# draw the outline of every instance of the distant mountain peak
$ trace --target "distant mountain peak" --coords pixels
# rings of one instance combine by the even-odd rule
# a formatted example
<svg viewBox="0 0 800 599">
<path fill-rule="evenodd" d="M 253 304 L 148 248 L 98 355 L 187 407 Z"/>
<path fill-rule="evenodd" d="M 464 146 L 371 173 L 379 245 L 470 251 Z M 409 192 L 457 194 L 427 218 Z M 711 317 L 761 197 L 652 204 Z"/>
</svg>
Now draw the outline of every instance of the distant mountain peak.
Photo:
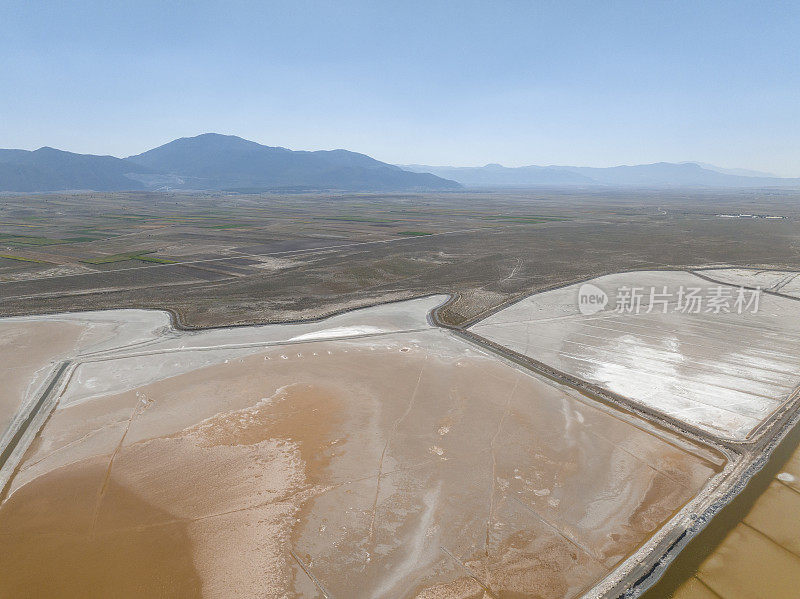
<svg viewBox="0 0 800 599">
<path fill-rule="evenodd" d="M 46 146 L 33 151 L 19 150 L 0 150 L 0 191 L 28 192 L 70 190 L 93 190 L 102 191 L 147 189 L 236 190 L 258 191 L 279 190 L 412 191 L 453 190 L 461 187 L 458 183 L 425 173 L 410 172 L 374 159 L 366 155 L 341 149 L 329 151 L 294 151 L 280 147 L 270 147 L 236 136 L 210 132 L 191 137 L 179 138 L 137 155 L 122 159 L 114 157 L 72 153 Z"/>
<path fill-rule="evenodd" d="M 194 136 L 179 138 L 137 155 L 122 159 L 116 157 L 74 153 L 46 146 L 33 150 L 0 150 L 0 191 L 28 192 L 70 190 L 120 190 L 157 189 L 266 191 L 271 190 L 414 191 L 454 190 L 461 187 L 600 186 L 681 187 L 800 187 L 800 179 L 781 178 L 742 169 L 726 169 L 698 162 L 670 163 L 666 162 L 608 167 L 541 166 L 505 167 L 498 163 L 490 163 L 480 167 L 461 167 L 415 165 L 397 166 L 384 163 L 363 154 L 342 149 L 309 151 L 295 151 L 281 147 L 265 145 L 233 135 L 208 132 Z"/>
<path fill-rule="evenodd" d="M 200 135 L 177 138 L 147 152 L 169 147 L 179 148 L 186 147 L 199 147 L 212 148 L 222 150 L 234 150 L 239 149 L 250 150 L 254 150 L 258 148 L 265 147 L 258 143 L 233 135 L 227 135 L 211 132 L 200 134 Z"/>
</svg>

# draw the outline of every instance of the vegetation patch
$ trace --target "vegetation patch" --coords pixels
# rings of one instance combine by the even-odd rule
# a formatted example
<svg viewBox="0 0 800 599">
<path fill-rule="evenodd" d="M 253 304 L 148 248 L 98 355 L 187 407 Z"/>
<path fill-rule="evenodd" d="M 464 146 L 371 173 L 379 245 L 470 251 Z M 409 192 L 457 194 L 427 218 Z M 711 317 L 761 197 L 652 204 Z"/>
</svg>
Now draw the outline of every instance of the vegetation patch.
<svg viewBox="0 0 800 599">
<path fill-rule="evenodd" d="M 22 235 L 0 234 L 0 242 L 10 245 L 23 246 L 34 246 L 53 245 L 65 243 L 65 241 L 60 239 L 54 239 L 42 237 Z"/>
<path fill-rule="evenodd" d="M 69 243 L 81 243 L 95 241 L 103 238 L 99 237 L 80 236 L 80 237 L 65 238 L 62 242 Z"/>
<path fill-rule="evenodd" d="M 84 263 L 97 265 L 137 260 L 154 263 L 165 264 L 174 263 L 174 261 L 147 255 L 153 253 L 152 249 L 151 251 L 130 252 L 121 253 L 90 259 L 82 260 Z"/>
<path fill-rule="evenodd" d="M 23 223 L 5 222 L 0 222 L 0 226 L 14 226 L 31 228 L 34 227 L 42 227 L 46 225 L 42 224 L 27 224 Z"/>
<path fill-rule="evenodd" d="M 491 220 L 497 220 L 505 222 L 534 223 L 538 223 L 556 221 L 563 221 L 568 220 L 567 218 L 551 216 L 529 215 L 488 215 L 483 217 L 484 219 Z"/>
<path fill-rule="evenodd" d="M 134 259 L 146 262 L 161 264 L 172 264 L 177 263 L 173 260 L 171 260 L 154 256 L 140 255 L 134 258 Z"/>
<path fill-rule="evenodd" d="M 253 226 L 252 224 L 246 223 L 235 223 L 233 224 L 207 225 L 200 225 L 204 227 L 202 228 L 207 228 L 220 230 L 227 229 L 245 228 Z"/>
<path fill-rule="evenodd" d="M 350 216 L 328 216 L 326 217 L 319 217 L 320 220 L 341 221 L 349 222 L 372 223 L 390 223 L 395 222 L 395 220 L 389 219 L 381 219 L 364 217 Z"/>
<path fill-rule="evenodd" d="M 49 263 L 45 261 L 29 258 L 24 257 L 5 254 L 0 254 L 0 259 L 4 259 L 11 260 L 34 263 L 47 264 Z"/>
</svg>

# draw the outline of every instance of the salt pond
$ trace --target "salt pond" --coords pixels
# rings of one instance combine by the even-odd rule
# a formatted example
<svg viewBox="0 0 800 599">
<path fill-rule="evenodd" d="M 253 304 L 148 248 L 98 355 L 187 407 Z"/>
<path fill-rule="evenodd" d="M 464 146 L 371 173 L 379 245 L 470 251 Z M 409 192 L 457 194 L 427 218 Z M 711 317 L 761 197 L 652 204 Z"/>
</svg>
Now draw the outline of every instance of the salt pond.
<svg viewBox="0 0 800 599">
<path fill-rule="evenodd" d="M 323 591 L 332 597 L 391 597 L 466 598 L 483 593 L 575 598 L 598 583 L 682 509 L 722 467 L 723 459 L 714 451 L 597 404 L 572 389 L 529 372 L 428 323 L 427 313 L 445 298 L 433 297 L 363 310 L 312 323 L 184 332 L 167 329 L 163 312 L 104 312 L 104 318 L 119 318 L 117 333 L 131 321 L 142 324 L 138 334 L 81 345 L 79 331 L 64 332 L 65 342 L 33 356 L 23 373 L 38 372 L 58 358 L 75 363 L 55 410 L 25 454 L 0 510 L 0 595 L 50 597 L 105 596 L 312 597 Z M 13 319 L 15 326 L 68 320 L 86 327 L 94 316 Z"/>
<path fill-rule="evenodd" d="M 800 302 L 762 293 L 756 311 L 744 310 L 740 313 L 729 304 L 729 312 L 681 312 L 676 309 L 679 289 L 703 288 L 710 293 L 719 286 L 684 271 L 645 271 L 609 275 L 590 282 L 611 297 L 606 308 L 593 314 L 581 314 L 578 304 L 579 284 L 530 296 L 471 326 L 471 331 L 489 340 L 638 403 L 723 438 L 742 440 L 786 402 L 800 383 Z M 614 294 L 625 287 L 644 290 L 640 311 L 618 312 Z M 668 303 L 649 310 L 649 290 L 662 291 L 665 287 L 675 295 Z M 726 288 L 732 299 L 737 295 L 734 289 Z"/>
</svg>

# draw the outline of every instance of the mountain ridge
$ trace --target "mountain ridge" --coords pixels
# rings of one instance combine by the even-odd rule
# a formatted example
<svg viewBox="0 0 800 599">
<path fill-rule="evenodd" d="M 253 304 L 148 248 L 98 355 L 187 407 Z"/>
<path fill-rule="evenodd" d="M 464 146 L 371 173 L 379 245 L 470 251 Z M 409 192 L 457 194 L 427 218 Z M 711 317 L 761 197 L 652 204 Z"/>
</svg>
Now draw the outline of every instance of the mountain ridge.
<svg viewBox="0 0 800 599">
<path fill-rule="evenodd" d="M 238 190 L 259 191 L 282 190 L 411 191 L 447 191 L 461 188 L 460 184 L 426 173 L 414 173 L 358 153 L 345 150 L 295 151 L 284 148 L 267 146 L 234 136 L 207 133 L 195 137 L 181 138 L 134 156 L 123 158 L 73 153 L 46 147 L 35 150 L 0 150 L 0 191 L 23 192 L 78 190 L 112 191 L 131 190 Z"/>
<path fill-rule="evenodd" d="M 323 190 L 361 191 L 448 191 L 468 187 L 478 188 L 555 186 L 684 187 L 748 188 L 763 187 L 800 187 L 800 178 L 783 178 L 745 169 L 728 169 L 697 162 L 639 164 L 608 167 L 581 167 L 560 165 L 507 167 L 494 163 L 479 167 L 466 167 L 388 164 L 361 153 L 341 149 L 306 151 L 266 145 L 231 135 L 206 133 L 195 136 L 179 138 L 136 155 L 123 158 L 69 152 L 45 146 L 36 150 L 0 149 L 0 192 L 37 192 L 75 190 L 113 191 L 134 190 L 241 191 L 300 191 Z"/>
</svg>

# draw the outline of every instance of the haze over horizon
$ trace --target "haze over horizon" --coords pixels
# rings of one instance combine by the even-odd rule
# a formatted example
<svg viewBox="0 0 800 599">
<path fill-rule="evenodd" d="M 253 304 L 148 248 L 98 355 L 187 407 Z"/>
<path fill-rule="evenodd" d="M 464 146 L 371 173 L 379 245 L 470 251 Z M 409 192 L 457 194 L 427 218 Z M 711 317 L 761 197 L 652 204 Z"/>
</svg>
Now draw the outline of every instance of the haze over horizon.
<svg viewBox="0 0 800 599">
<path fill-rule="evenodd" d="M 229 3 L 200 2 L 191 7 L 142 1 L 113 7 L 97 1 L 68 6 L 46 1 L 33 5 L 13 0 L 0 6 L 5 35 L 0 40 L 0 84 L 9 92 L 0 97 L 0 147 L 31 149 L 47 145 L 74 152 L 129 156 L 177 138 L 215 131 L 296 150 L 346 148 L 389 163 L 470 166 L 498 163 L 508 166 L 563 164 L 589 166 L 695 161 L 770 172 L 783 176 L 800 176 L 800 66 L 799 5 L 785 1 L 766 5 L 621 2 L 609 7 L 589 3 L 555 4 L 408 3 L 392 7 L 351 1 L 322 6 L 305 2 Z"/>
</svg>

